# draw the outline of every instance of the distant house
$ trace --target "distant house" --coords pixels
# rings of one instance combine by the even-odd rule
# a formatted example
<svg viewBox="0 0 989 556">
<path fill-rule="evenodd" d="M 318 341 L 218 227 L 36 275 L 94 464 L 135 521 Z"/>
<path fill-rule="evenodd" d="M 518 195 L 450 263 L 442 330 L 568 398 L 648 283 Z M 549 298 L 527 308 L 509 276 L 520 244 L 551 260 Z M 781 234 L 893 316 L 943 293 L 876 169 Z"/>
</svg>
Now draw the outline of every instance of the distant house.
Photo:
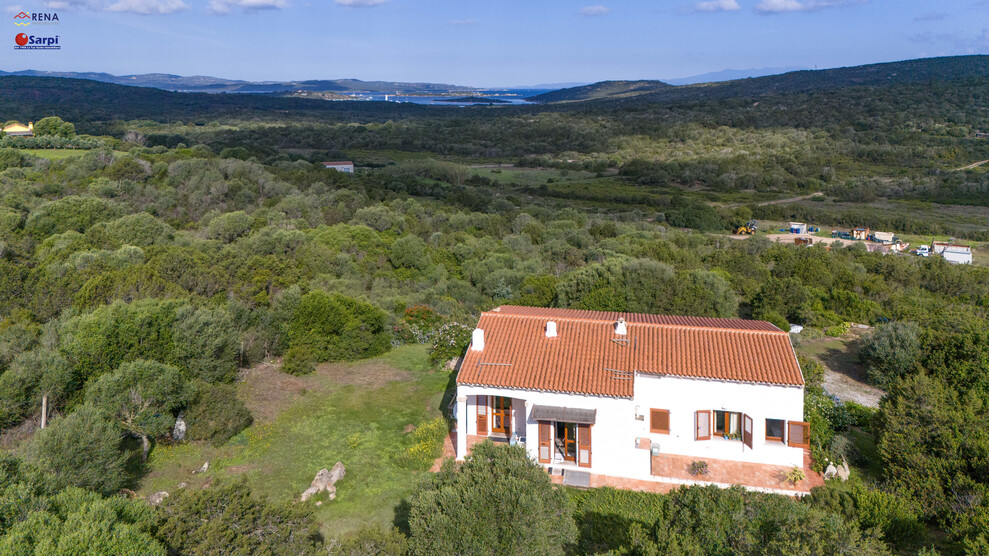
<svg viewBox="0 0 989 556">
<path fill-rule="evenodd" d="M 354 173 L 354 163 L 350 161 L 336 161 L 332 162 L 323 162 L 324 167 L 329 169 L 333 169 L 340 172 L 350 173 Z"/>
<path fill-rule="evenodd" d="M 28 126 L 19 123 L 15 123 L 4 127 L 3 130 L 7 136 L 21 136 L 30 137 L 34 136 L 33 127 L 33 122 L 29 122 Z"/>
<path fill-rule="evenodd" d="M 794 222 L 790 222 L 789 226 L 790 228 L 790 232 L 796 234 L 802 234 L 807 233 L 807 224 L 805 223 Z"/>
<path fill-rule="evenodd" d="M 879 231 L 873 233 L 873 240 L 877 243 L 888 245 L 892 245 L 895 241 L 895 237 L 894 233 L 888 232 L 877 232 Z"/>
<path fill-rule="evenodd" d="M 866 240 L 870 233 L 870 229 L 866 227 L 857 227 L 852 232 L 852 238 L 856 240 Z"/>
<path fill-rule="evenodd" d="M 456 378 L 456 458 L 463 461 L 474 443 L 489 439 L 523 446 L 530 456 L 567 484 L 647 489 L 649 484 L 739 484 L 753 490 L 791 494 L 807 493 L 817 479 L 808 466 L 809 426 L 804 420 L 803 377 L 787 333 L 767 322 L 747 320 L 503 306 L 482 313 Z M 794 486 L 782 479 L 795 466 L 805 469 L 808 480 Z M 691 463 L 704 460 L 708 473 L 690 473 Z"/>
<path fill-rule="evenodd" d="M 933 252 L 940 255 L 949 262 L 957 264 L 972 264 L 973 260 L 971 247 L 966 245 L 952 244 L 948 243 L 936 242 L 933 245 Z"/>
</svg>

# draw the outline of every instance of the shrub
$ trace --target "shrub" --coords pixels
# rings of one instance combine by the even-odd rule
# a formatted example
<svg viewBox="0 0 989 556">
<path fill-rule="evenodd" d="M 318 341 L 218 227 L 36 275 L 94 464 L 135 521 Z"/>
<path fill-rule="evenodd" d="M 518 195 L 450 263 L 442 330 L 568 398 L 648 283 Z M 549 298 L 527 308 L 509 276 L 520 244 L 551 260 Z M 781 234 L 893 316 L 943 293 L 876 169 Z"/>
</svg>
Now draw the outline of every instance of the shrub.
<svg viewBox="0 0 989 556">
<path fill-rule="evenodd" d="M 436 459 L 441 455 L 443 440 L 449 430 L 447 422 L 441 416 L 430 421 L 420 424 L 407 438 L 408 445 L 402 455 L 403 464 L 412 469 L 425 470 L 429 468 Z"/>
<path fill-rule="evenodd" d="M 446 362 L 450 360 L 462 356 L 471 340 L 472 329 L 459 323 L 453 322 L 440 327 L 434 336 L 430 352 L 430 360 L 434 363 Z"/>
<path fill-rule="evenodd" d="M 315 290 L 303 296 L 295 310 L 288 329 L 289 347 L 306 347 L 317 361 L 355 360 L 380 355 L 389 349 L 391 340 L 389 332 L 385 326 L 385 315 L 383 311 L 368 303 L 336 294 Z"/>
<path fill-rule="evenodd" d="M 120 450 L 121 430 L 114 424 L 104 419 L 95 408 L 84 406 L 66 417 L 56 420 L 47 428 L 38 432 L 32 441 L 29 451 L 31 461 L 55 483 L 61 485 L 71 485 L 94 490 L 105 495 L 116 493 L 123 486 L 127 479 L 124 466 L 126 457 Z"/>
<path fill-rule="evenodd" d="M 156 533 L 157 538 L 166 545 L 170 554 L 260 554 L 301 556 L 326 554 L 318 528 L 309 505 L 275 504 L 253 496 L 245 481 L 217 485 L 205 490 L 181 490 L 166 499 L 160 508 L 161 521 Z"/>
<path fill-rule="evenodd" d="M 806 475 L 803 469 L 799 467 L 795 466 L 791 468 L 787 474 L 787 479 L 790 483 L 795 484 L 800 482 L 806 479 Z"/>
<path fill-rule="evenodd" d="M 910 322 L 893 322 L 880 325 L 863 338 L 858 357 L 867 365 L 867 376 L 870 382 L 887 389 L 897 378 L 908 374 L 916 369 L 921 347 L 919 326 Z"/>
<path fill-rule="evenodd" d="M 238 433 L 251 425 L 253 420 L 250 412 L 244 404 L 237 396 L 235 386 L 225 384 L 212 384 L 202 381 L 196 381 L 193 386 L 193 395 L 184 415 L 188 427 L 187 434 L 190 439 L 207 441 L 214 445 L 222 445 Z"/>
<path fill-rule="evenodd" d="M 365 527 L 337 542 L 336 546 L 330 546 L 330 554 L 337 556 L 403 556 L 408 553 L 408 539 L 396 528 L 387 531 L 375 528 Z"/>
<path fill-rule="evenodd" d="M 307 347 L 297 346 L 287 350 L 283 359 L 282 371 L 287 373 L 298 376 L 309 374 L 315 371 L 316 363 L 315 359 Z"/>
<path fill-rule="evenodd" d="M 521 446 L 498 446 L 489 441 L 474 446 L 471 454 L 463 464 L 455 465 L 450 459 L 439 473 L 426 475 L 409 500 L 410 552 L 417 555 L 448 554 L 517 554 L 563 555 L 566 546 L 576 540 L 577 532 L 566 494 L 553 486 L 547 473 L 531 459 Z"/>
</svg>

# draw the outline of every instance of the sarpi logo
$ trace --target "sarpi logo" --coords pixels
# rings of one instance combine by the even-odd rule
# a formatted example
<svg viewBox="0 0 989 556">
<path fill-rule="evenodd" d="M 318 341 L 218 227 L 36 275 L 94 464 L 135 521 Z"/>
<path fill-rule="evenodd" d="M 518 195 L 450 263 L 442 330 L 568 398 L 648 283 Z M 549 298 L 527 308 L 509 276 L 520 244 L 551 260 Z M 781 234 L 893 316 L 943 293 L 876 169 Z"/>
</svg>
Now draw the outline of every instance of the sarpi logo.
<svg viewBox="0 0 989 556">
<path fill-rule="evenodd" d="M 27 26 L 32 24 L 45 25 L 57 25 L 60 21 L 58 14 L 54 12 L 37 12 L 31 13 L 23 11 L 14 16 L 14 24 L 18 26 Z"/>
<path fill-rule="evenodd" d="M 60 50 L 59 37 L 58 35 L 46 37 L 31 35 L 24 33 L 20 33 L 15 36 L 15 50 Z"/>
</svg>

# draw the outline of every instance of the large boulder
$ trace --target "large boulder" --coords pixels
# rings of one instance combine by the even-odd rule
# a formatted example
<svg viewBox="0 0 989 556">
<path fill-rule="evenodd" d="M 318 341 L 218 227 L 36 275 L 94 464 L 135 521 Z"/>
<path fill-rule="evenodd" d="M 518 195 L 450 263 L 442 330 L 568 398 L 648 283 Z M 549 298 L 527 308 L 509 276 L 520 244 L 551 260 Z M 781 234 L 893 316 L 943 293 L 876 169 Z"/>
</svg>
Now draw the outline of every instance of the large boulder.
<svg viewBox="0 0 989 556">
<path fill-rule="evenodd" d="M 159 491 L 148 496 L 147 500 L 152 506 L 156 506 L 162 503 L 169 495 L 169 493 L 165 491 Z"/>
<path fill-rule="evenodd" d="M 303 492 L 301 496 L 301 501 L 305 501 L 320 492 L 326 491 L 330 500 L 335 499 L 336 492 L 335 483 L 344 477 L 345 473 L 345 469 L 342 462 L 337 462 L 330 471 L 325 468 L 319 471 L 311 483 L 310 488 Z"/>
<path fill-rule="evenodd" d="M 180 413 L 175 423 L 172 433 L 172 438 L 176 441 L 183 441 L 186 436 L 187 427 L 187 423 L 185 422 L 183 414 Z"/>
</svg>

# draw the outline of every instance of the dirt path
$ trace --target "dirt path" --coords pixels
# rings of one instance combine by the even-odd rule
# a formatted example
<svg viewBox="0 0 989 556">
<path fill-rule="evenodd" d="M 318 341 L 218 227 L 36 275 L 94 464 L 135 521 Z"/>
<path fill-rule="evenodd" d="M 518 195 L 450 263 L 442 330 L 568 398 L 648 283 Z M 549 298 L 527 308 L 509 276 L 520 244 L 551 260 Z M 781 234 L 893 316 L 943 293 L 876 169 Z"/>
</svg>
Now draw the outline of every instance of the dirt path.
<svg viewBox="0 0 989 556">
<path fill-rule="evenodd" d="M 799 201 L 808 199 L 819 195 L 823 195 L 823 192 L 815 192 L 810 194 L 806 195 L 783 199 L 770 201 L 766 201 L 758 203 L 757 202 L 757 206 L 763 206 L 788 203 Z"/>
<path fill-rule="evenodd" d="M 856 241 L 850 240 L 846 240 L 839 238 L 829 238 L 821 237 L 809 234 L 776 233 L 778 234 L 768 234 L 760 237 L 764 237 L 772 241 L 793 244 L 795 238 L 810 239 L 814 245 L 821 243 L 828 244 L 836 244 L 844 246 L 856 243 Z M 733 239 L 747 239 L 753 237 L 752 235 L 728 235 Z"/>
<path fill-rule="evenodd" d="M 851 401 L 869 407 L 877 407 L 886 392 L 865 382 L 865 370 L 858 360 L 856 342 L 867 330 L 859 328 L 854 328 L 841 338 L 822 337 L 809 340 L 797 338 L 796 343 L 798 353 L 816 359 L 825 367 L 823 385 L 828 391 L 843 401 Z"/>
<path fill-rule="evenodd" d="M 961 167 L 955 169 L 955 171 L 958 171 L 972 169 L 987 163 L 989 163 L 989 159 L 980 161 Z"/>
</svg>

